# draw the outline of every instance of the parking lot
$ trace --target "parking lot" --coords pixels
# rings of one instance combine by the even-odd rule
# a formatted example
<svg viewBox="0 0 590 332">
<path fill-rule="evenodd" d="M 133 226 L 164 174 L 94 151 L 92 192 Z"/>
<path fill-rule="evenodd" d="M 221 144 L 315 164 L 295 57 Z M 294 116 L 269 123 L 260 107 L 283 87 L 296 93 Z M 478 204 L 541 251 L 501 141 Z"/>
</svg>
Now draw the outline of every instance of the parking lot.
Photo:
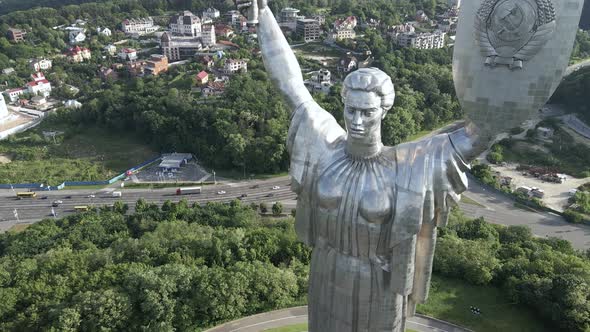
<svg viewBox="0 0 590 332">
<path fill-rule="evenodd" d="M 137 182 L 196 182 L 213 181 L 213 175 L 203 169 L 200 165 L 193 161 L 182 166 L 179 171 L 175 172 L 162 173 L 159 168 L 159 163 L 155 163 L 147 168 L 143 169 L 132 177 L 133 180 Z"/>
<path fill-rule="evenodd" d="M 571 196 L 570 189 L 574 189 L 585 183 L 590 182 L 590 178 L 579 179 L 568 176 L 566 181 L 560 184 L 545 181 L 530 175 L 523 175 L 523 171 L 516 171 L 516 165 L 509 164 L 505 166 L 491 165 L 492 170 L 497 171 L 503 176 L 507 176 L 513 178 L 512 183 L 512 188 L 517 188 L 521 186 L 536 187 L 545 191 L 545 197 L 541 200 L 549 207 L 558 211 L 563 211 L 568 202 L 568 200 Z"/>
</svg>

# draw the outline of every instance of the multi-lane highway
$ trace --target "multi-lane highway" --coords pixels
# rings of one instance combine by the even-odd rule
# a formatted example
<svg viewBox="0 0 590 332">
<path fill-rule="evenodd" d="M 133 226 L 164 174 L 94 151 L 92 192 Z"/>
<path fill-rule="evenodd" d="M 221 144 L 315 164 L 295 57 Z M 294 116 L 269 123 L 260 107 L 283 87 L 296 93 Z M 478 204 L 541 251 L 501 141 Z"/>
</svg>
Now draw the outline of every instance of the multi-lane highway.
<svg viewBox="0 0 590 332">
<path fill-rule="evenodd" d="M 286 210 L 294 208 L 296 203 L 296 195 L 290 191 L 290 179 L 285 177 L 266 180 L 258 180 L 203 186 L 201 194 L 176 196 L 176 188 L 170 188 L 154 190 L 146 189 L 123 189 L 121 198 L 112 197 L 112 192 L 121 190 L 112 188 L 97 191 L 85 190 L 70 190 L 46 192 L 38 192 L 38 198 L 17 200 L 14 192 L 6 190 L 0 192 L 0 231 L 5 231 L 19 222 L 29 223 L 38 221 L 44 218 L 51 218 L 52 202 L 56 200 L 64 201 L 59 207 L 53 208 L 59 217 L 74 213 L 74 206 L 87 205 L 101 206 L 113 204 L 117 200 L 128 204 L 132 210 L 137 200 L 143 198 L 149 202 L 161 204 L 167 200 L 176 202 L 185 197 L 190 203 L 225 202 L 240 198 L 245 204 L 267 202 L 269 206 L 276 201 L 282 202 Z M 523 225 L 531 227 L 533 233 L 539 237 L 554 236 L 568 240 L 578 249 L 590 249 L 590 226 L 569 224 L 556 215 L 525 210 L 516 207 L 511 199 L 488 190 L 472 181 L 466 195 L 484 206 L 462 203 L 460 207 L 468 217 L 482 216 L 489 222 L 506 225 Z M 19 221 L 13 216 L 16 208 Z M 226 193 L 220 195 L 220 190 Z M 88 196 L 94 194 L 93 198 Z"/>
<path fill-rule="evenodd" d="M 70 190 L 37 192 L 37 198 L 29 198 L 17 199 L 15 192 L 7 190 L 0 191 L 0 230 L 8 229 L 18 222 L 14 214 L 16 209 L 19 222 L 33 222 L 45 218 L 52 217 L 52 208 L 56 213 L 58 217 L 75 213 L 74 206 L 97 206 L 110 205 L 117 201 L 125 202 L 133 209 L 138 199 L 143 198 L 147 201 L 160 204 L 168 200 L 177 202 L 181 199 L 187 199 L 190 203 L 197 202 L 203 204 L 209 202 L 225 202 L 240 198 L 244 203 L 259 202 L 273 203 L 280 200 L 287 209 L 293 207 L 296 197 L 290 190 L 290 179 L 285 177 L 262 181 L 248 181 L 236 183 L 227 183 L 202 187 L 202 194 L 176 195 L 176 188 L 170 188 L 153 190 L 147 189 L 118 189 L 112 188 L 101 190 Z M 122 191 L 122 197 L 113 197 L 112 191 Z M 60 199 L 62 203 L 57 207 L 52 207 L 52 203 Z M 218 194 L 223 190 L 226 194 Z"/>
</svg>

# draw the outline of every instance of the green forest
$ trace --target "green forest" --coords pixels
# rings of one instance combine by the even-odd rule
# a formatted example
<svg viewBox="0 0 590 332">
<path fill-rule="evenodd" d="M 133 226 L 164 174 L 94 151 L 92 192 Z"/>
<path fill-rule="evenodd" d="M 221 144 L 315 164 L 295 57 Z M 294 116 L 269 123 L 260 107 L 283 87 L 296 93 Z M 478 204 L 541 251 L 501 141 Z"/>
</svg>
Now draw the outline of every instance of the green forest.
<svg viewBox="0 0 590 332">
<path fill-rule="evenodd" d="M 129 78 L 129 74 L 122 70 L 120 80 L 103 82 L 95 76 L 100 66 L 110 66 L 114 60 L 97 56 L 87 63 L 73 65 L 57 58 L 48 78 L 51 82 L 79 87 L 83 108 L 77 111 L 61 111 L 55 121 L 73 126 L 86 125 L 98 125 L 116 132 L 122 130 L 134 133 L 158 151 L 190 151 L 208 166 L 227 169 L 239 168 L 248 173 L 274 173 L 286 170 L 288 165 L 285 141 L 288 124 L 288 113 L 278 95 L 268 80 L 260 57 L 252 55 L 255 46 L 240 36 L 233 39 L 242 48 L 230 56 L 249 59 L 249 73 L 233 77 L 223 99 L 203 101 L 199 94 L 191 91 L 194 83 L 190 75 L 204 68 L 198 63 L 177 67 L 161 77 Z M 396 85 L 397 95 L 394 111 L 389 112 L 383 123 L 383 140 L 386 145 L 398 144 L 417 132 L 433 129 L 462 116 L 455 94 L 452 78 L 450 49 L 431 50 L 399 49 L 380 32 L 368 30 L 359 44 L 373 51 L 374 65 L 389 73 Z M 26 58 L 53 54 L 66 50 L 64 32 L 49 27 L 73 22 L 78 18 L 89 19 L 92 26 L 109 26 L 114 28 L 125 16 L 139 17 L 173 8 L 165 2 L 109 1 L 102 3 L 88 3 L 77 6 L 72 5 L 55 9 L 47 8 L 16 12 L 0 17 L 0 34 L 12 25 L 30 30 L 26 43 L 12 44 L 0 36 L 0 67 L 13 65 L 19 75 L 0 75 L 0 81 L 7 81 L 10 87 L 21 86 L 29 74 Z M 382 3 L 350 2 L 351 8 L 334 7 L 334 14 L 352 9 L 355 13 L 377 11 L 386 8 L 399 14 L 413 12 L 414 6 L 401 5 L 402 1 L 388 4 Z M 321 105 L 342 122 L 342 107 L 339 88 L 337 84 L 328 96 L 315 96 Z M 97 55 L 108 42 L 104 36 L 93 36 L 84 43 Z M 68 97 L 68 92 L 57 87 L 56 94 Z M 116 33 L 114 39 L 125 38 Z M 304 64 L 309 64 L 307 60 L 299 59 Z"/>
<path fill-rule="evenodd" d="M 305 303 L 310 251 L 296 239 L 292 219 L 263 219 L 252 208 L 235 201 L 230 204 L 210 203 L 204 206 L 165 202 L 162 207 L 139 200 L 135 214 L 125 214 L 127 207 L 122 204 L 56 220 L 46 219 L 19 233 L 9 232 L 0 236 L 0 331 L 42 330 L 47 331 L 183 331 L 196 330 L 225 321 L 256 313 Z M 501 289 L 511 304 L 529 307 L 548 325 L 564 331 L 584 331 L 590 327 L 590 253 L 583 254 L 573 250 L 569 242 L 552 238 L 542 239 L 533 237 L 528 228 L 491 225 L 481 219 L 469 220 L 456 211 L 451 216 L 449 227 L 440 230 L 434 265 L 435 274 L 463 281 L 473 285 L 488 285 Z"/>
</svg>

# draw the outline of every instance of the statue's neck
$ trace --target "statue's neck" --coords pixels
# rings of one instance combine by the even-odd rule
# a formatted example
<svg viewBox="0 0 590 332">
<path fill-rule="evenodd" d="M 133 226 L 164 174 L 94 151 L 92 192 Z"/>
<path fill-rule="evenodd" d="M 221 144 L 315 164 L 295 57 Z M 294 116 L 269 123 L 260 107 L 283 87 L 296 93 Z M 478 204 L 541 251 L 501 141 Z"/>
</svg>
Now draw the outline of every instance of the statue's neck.
<svg viewBox="0 0 590 332">
<path fill-rule="evenodd" d="M 350 156 L 354 158 L 367 159 L 374 157 L 380 154 L 383 148 L 380 136 L 378 136 L 368 142 L 366 141 L 362 141 L 349 137 L 348 136 L 346 147 L 346 153 Z"/>
</svg>

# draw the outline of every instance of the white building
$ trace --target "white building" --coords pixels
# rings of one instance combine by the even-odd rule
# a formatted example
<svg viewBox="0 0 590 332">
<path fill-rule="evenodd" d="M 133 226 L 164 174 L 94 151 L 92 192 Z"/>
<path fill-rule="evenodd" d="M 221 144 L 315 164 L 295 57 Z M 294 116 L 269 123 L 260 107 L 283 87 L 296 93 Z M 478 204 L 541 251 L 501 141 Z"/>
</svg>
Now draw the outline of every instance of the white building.
<svg viewBox="0 0 590 332">
<path fill-rule="evenodd" d="M 70 30 L 69 33 L 69 40 L 71 45 L 74 45 L 85 41 L 86 40 L 86 36 L 83 29 L 80 30 Z"/>
<path fill-rule="evenodd" d="M 201 22 L 200 18 L 189 11 L 185 11 L 171 17 L 170 22 L 170 29 L 173 34 L 177 34 L 186 36 L 197 37 L 201 37 Z"/>
<path fill-rule="evenodd" d="M 356 33 L 354 30 L 350 29 L 336 29 L 328 33 L 328 41 L 331 42 L 340 40 L 351 39 L 355 39 L 356 37 Z"/>
<path fill-rule="evenodd" d="M 163 54 L 171 61 L 177 61 L 179 60 L 193 58 L 198 51 L 202 50 L 203 46 L 202 42 L 200 38 L 181 36 L 173 36 L 167 32 L 162 35 L 160 40 L 160 44 Z"/>
<path fill-rule="evenodd" d="M 400 34 L 405 33 L 410 34 L 415 33 L 415 28 L 412 24 L 408 23 L 404 23 L 404 24 L 393 26 L 388 30 L 388 34 L 395 40 Z"/>
<path fill-rule="evenodd" d="M 329 93 L 332 86 L 331 79 L 331 72 L 326 69 L 320 69 L 322 70 L 311 72 L 310 75 L 310 79 L 304 83 L 310 92 L 320 92 L 325 94 Z"/>
<path fill-rule="evenodd" d="M 112 56 L 116 54 L 117 50 L 116 46 L 112 45 L 114 44 L 110 44 L 104 47 L 104 51 L 108 54 Z"/>
<path fill-rule="evenodd" d="M 97 28 L 97 33 L 101 35 L 107 36 L 111 36 L 112 35 L 112 31 L 108 28 L 107 27 L 103 28 L 99 28 L 101 27 Z"/>
<path fill-rule="evenodd" d="M 157 31 L 159 27 L 154 25 L 153 19 L 150 17 L 145 18 L 137 19 L 127 19 L 122 22 L 122 29 L 124 33 L 129 34 L 142 35 L 151 33 Z"/>
<path fill-rule="evenodd" d="M 216 44 L 215 26 L 211 25 L 203 25 L 202 28 L 202 34 L 201 38 L 203 46 L 206 47 L 212 46 Z"/>
<path fill-rule="evenodd" d="M 214 8 L 207 8 L 207 9 L 203 11 L 202 16 L 203 20 L 207 19 L 212 20 L 214 20 L 220 17 L 220 11 Z"/>
<path fill-rule="evenodd" d="M 80 48 L 79 46 L 75 46 L 77 47 L 72 48 L 68 51 L 66 55 L 69 61 L 77 63 L 83 62 L 83 61 L 91 58 L 91 51 L 87 48 Z"/>
<path fill-rule="evenodd" d="M 223 70 L 225 74 L 232 74 L 237 72 L 240 71 L 247 72 L 247 60 L 243 59 L 229 59 L 225 62 Z"/>
<path fill-rule="evenodd" d="M 30 60 L 29 64 L 32 69 L 36 72 L 38 72 L 44 70 L 48 70 L 52 68 L 52 60 L 43 58 L 45 59 L 36 59 Z"/>
<path fill-rule="evenodd" d="M 137 60 L 137 52 L 135 49 L 129 48 L 123 48 L 118 54 L 119 58 L 124 61 L 133 61 Z"/>
<path fill-rule="evenodd" d="M 79 102 L 75 100 L 71 99 L 72 100 L 67 100 L 64 104 L 65 108 L 72 109 L 77 109 L 82 107 L 82 104 Z"/>
<path fill-rule="evenodd" d="M 445 47 L 445 39 L 446 33 L 439 30 L 432 33 L 402 33 L 397 35 L 396 42 L 399 46 L 403 47 L 407 47 L 421 49 L 439 49 Z"/>
<path fill-rule="evenodd" d="M 51 83 L 47 80 L 42 72 L 38 72 L 31 75 L 33 81 L 27 83 L 27 87 L 28 91 L 31 95 L 37 95 L 47 97 L 50 95 L 52 89 L 51 87 Z"/>
<path fill-rule="evenodd" d="M 8 116 L 8 109 L 3 95 L 0 92 L 0 119 L 2 119 Z"/>
<path fill-rule="evenodd" d="M 13 103 L 18 101 L 20 96 L 28 91 L 26 90 L 28 89 L 20 88 L 16 88 L 6 91 L 6 93 L 12 103 L 13 101 Z"/>
</svg>

